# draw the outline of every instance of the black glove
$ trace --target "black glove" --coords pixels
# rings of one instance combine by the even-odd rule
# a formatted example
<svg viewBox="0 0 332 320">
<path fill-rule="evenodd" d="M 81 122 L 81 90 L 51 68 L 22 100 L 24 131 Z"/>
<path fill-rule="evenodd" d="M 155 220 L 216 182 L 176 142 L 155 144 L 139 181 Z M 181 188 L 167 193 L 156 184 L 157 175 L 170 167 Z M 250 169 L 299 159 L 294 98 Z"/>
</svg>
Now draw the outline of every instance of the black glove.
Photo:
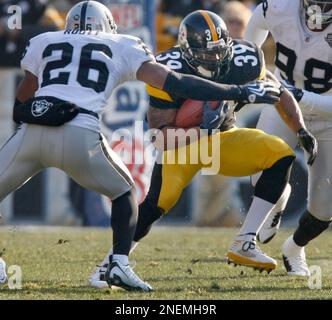
<svg viewBox="0 0 332 320">
<path fill-rule="evenodd" d="M 281 93 L 281 89 L 277 84 L 273 82 L 259 81 L 254 81 L 244 85 L 238 86 L 241 92 L 241 98 L 240 102 L 246 103 L 257 103 L 255 104 L 264 103 L 273 104 L 278 101 Z"/>
<path fill-rule="evenodd" d="M 203 116 L 200 128 L 209 130 L 209 134 L 211 134 L 213 129 L 217 129 L 223 122 L 229 109 L 229 107 L 228 103 L 223 101 L 219 104 L 218 108 L 214 109 L 210 108 L 210 102 L 206 101 L 203 106 Z"/>
<path fill-rule="evenodd" d="M 314 136 L 307 130 L 303 128 L 302 128 L 298 131 L 297 135 L 300 147 L 302 147 L 309 155 L 308 161 L 307 164 L 311 166 L 314 162 L 317 155 L 318 149 L 318 145 L 316 140 Z"/>
<path fill-rule="evenodd" d="M 300 102 L 302 98 L 304 93 L 302 89 L 297 88 L 287 81 L 282 81 L 282 85 L 293 95 L 297 102 Z"/>
</svg>

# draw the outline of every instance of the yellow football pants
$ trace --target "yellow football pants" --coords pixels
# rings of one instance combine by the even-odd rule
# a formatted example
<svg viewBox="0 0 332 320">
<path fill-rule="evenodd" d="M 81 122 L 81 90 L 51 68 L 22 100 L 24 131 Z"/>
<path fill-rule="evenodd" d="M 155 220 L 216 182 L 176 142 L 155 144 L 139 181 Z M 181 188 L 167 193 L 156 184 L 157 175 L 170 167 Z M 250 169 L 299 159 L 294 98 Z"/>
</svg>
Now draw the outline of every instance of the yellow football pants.
<svg viewBox="0 0 332 320">
<path fill-rule="evenodd" d="M 243 128 L 235 128 L 230 130 L 218 133 L 211 136 L 202 137 L 201 139 L 189 145 L 173 150 L 168 150 L 163 153 L 163 159 L 161 167 L 161 176 L 162 180 L 159 193 L 154 193 L 159 195 L 157 203 L 159 207 L 166 213 L 176 204 L 183 190 L 190 182 L 199 170 L 204 169 L 211 168 L 215 169 L 211 162 L 219 164 L 215 173 L 226 176 L 249 176 L 253 174 L 269 168 L 279 160 L 287 156 L 295 156 L 293 150 L 282 140 L 276 136 L 269 135 L 260 130 Z M 152 182 L 152 185 L 159 185 Z"/>
</svg>

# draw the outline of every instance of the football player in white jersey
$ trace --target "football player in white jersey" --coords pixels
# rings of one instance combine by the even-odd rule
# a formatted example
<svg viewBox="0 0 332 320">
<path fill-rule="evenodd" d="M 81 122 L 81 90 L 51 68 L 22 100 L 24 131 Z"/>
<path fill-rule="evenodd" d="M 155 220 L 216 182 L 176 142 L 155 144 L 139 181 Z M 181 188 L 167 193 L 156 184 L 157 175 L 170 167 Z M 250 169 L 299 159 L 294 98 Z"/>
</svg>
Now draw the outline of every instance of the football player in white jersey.
<svg viewBox="0 0 332 320">
<path fill-rule="evenodd" d="M 276 76 L 281 80 L 285 80 L 285 86 L 291 91 L 301 107 L 307 127 L 317 138 L 319 146 L 319 152 L 314 164 L 309 167 L 308 198 L 308 207 L 300 219 L 298 228 L 292 236 L 287 239 L 283 246 L 283 253 L 284 263 L 288 274 L 306 276 L 310 275 L 306 260 L 304 248 L 310 241 L 318 236 L 328 227 L 332 217 L 332 202 L 330 198 L 332 193 L 332 83 L 332 0 L 266 0 L 255 9 L 247 29 L 245 38 L 261 46 L 270 32 L 276 44 Z M 263 109 L 257 127 L 268 133 L 279 136 L 292 147 L 296 148 L 297 138 L 284 124 L 274 109 L 269 107 Z M 279 228 L 281 215 L 286 206 L 291 190 L 290 184 L 288 185 L 279 201 L 265 222 L 259 233 L 259 240 L 265 243 L 269 242 L 274 236 Z M 253 177 L 254 182 L 258 177 Z"/>
<path fill-rule="evenodd" d="M 66 30 L 46 33 L 31 39 L 21 63 L 25 75 L 17 90 L 14 112 L 14 120 L 20 124 L 19 130 L 0 148 L 0 201 L 18 188 L 39 171 L 49 167 L 55 167 L 63 170 L 74 180 L 85 188 L 98 192 L 112 199 L 113 254 L 105 277 L 109 285 L 116 285 L 129 290 L 151 291 L 151 286 L 140 279 L 128 265 L 128 256 L 136 226 L 137 216 L 137 202 L 133 192 L 134 185 L 132 177 L 123 163 L 109 147 L 100 133 L 99 120 L 107 100 L 116 86 L 127 80 L 140 80 L 160 89 L 164 89 L 186 98 L 201 100 L 232 100 L 261 103 L 279 101 L 280 90 L 270 83 L 256 82 L 242 86 L 217 84 L 213 82 L 187 75 L 181 75 L 156 62 L 148 47 L 137 37 L 116 34 L 116 27 L 111 12 L 103 5 L 94 1 L 84 1 L 75 5 L 68 13 L 66 23 Z M 209 124 L 206 129 L 214 129 L 213 124 Z"/>
</svg>

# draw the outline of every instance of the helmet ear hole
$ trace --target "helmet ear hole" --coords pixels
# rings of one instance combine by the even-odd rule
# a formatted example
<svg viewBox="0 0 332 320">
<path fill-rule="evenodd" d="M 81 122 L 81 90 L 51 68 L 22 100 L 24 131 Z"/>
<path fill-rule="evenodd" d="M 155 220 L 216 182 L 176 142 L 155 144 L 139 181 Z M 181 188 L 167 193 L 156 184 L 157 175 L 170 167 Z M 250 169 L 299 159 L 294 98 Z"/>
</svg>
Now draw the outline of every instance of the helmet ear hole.
<svg viewBox="0 0 332 320">
<path fill-rule="evenodd" d="M 228 31 L 224 22 L 219 16 L 210 11 L 198 10 L 186 16 L 182 21 L 180 25 L 178 37 L 178 43 L 184 58 L 197 74 L 213 80 L 219 80 L 228 73 L 233 54 L 232 45 L 232 40 L 229 35 Z"/>
</svg>

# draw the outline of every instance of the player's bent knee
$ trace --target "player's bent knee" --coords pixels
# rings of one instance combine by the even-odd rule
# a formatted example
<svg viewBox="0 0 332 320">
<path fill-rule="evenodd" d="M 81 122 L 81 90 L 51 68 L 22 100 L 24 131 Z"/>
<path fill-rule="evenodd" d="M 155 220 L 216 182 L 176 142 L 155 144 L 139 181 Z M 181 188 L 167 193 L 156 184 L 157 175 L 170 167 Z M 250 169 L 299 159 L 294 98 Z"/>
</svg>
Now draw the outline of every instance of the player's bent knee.
<svg viewBox="0 0 332 320">
<path fill-rule="evenodd" d="M 269 167 L 271 167 L 276 163 L 281 160 L 285 158 L 294 159 L 290 161 L 293 162 L 296 156 L 296 155 L 292 148 L 286 143 L 282 140 L 278 138 L 277 139 L 273 139 L 273 144 L 272 142 L 269 146 L 271 150 L 270 154 L 269 155 L 269 161 L 267 161 L 268 168 Z"/>
<path fill-rule="evenodd" d="M 140 204 L 139 209 L 139 211 L 136 229 L 134 237 L 134 241 L 137 242 L 139 241 L 148 234 L 151 229 L 153 223 L 160 218 L 163 214 L 162 208 L 158 208 L 157 204 L 148 197 Z"/>
<path fill-rule="evenodd" d="M 130 196 L 132 197 L 136 197 L 136 192 L 134 187 L 130 185 L 126 185 L 119 188 L 114 191 L 115 190 L 111 190 L 111 192 L 107 196 L 114 201 L 122 197 L 126 197 Z"/>
<path fill-rule="evenodd" d="M 162 209 L 165 214 L 169 212 L 175 205 L 179 199 L 183 189 L 179 190 L 179 188 L 170 188 L 170 189 L 162 193 L 159 198 L 158 203 L 158 207 Z"/>
<path fill-rule="evenodd" d="M 308 207 L 308 209 L 314 217 L 321 221 L 331 222 L 332 220 L 332 210 L 331 201 L 326 200 L 326 198 L 331 195 L 328 194 L 324 200 L 323 200 L 319 197 L 313 201 L 309 202 Z"/>
<path fill-rule="evenodd" d="M 309 211 L 308 210 L 304 212 L 299 221 L 299 226 L 295 232 L 293 236 L 293 238 L 295 242 L 298 246 L 304 246 L 308 244 L 311 240 L 315 238 L 319 235 L 329 227 L 331 221 L 325 221 L 321 220 L 315 216 Z"/>
<path fill-rule="evenodd" d="M 318 219 L 324 221 L 328 221 L 332 220 L 332 209 L 331 192 L 331 188 L 329 179 L 327 179 L 328 174 L 324 175 L 324 168 L 321 172 L 317 172 L 311 173 L 309 181 L 310 181 L 309 186 L 308 206 L 308 210 Z"/>
<path fill-rule="evenodd" d="M 277 161 L 268 169 L 264 170 L 256 185 L 255 190 L 255 196 L 263 199 L 271 203 L 276 203 L 281 196 L 289 180 L 291 166 L 295 158 L 295 154 L 294 156 L 289 155 L 282 158 Z"/>
</svg>

